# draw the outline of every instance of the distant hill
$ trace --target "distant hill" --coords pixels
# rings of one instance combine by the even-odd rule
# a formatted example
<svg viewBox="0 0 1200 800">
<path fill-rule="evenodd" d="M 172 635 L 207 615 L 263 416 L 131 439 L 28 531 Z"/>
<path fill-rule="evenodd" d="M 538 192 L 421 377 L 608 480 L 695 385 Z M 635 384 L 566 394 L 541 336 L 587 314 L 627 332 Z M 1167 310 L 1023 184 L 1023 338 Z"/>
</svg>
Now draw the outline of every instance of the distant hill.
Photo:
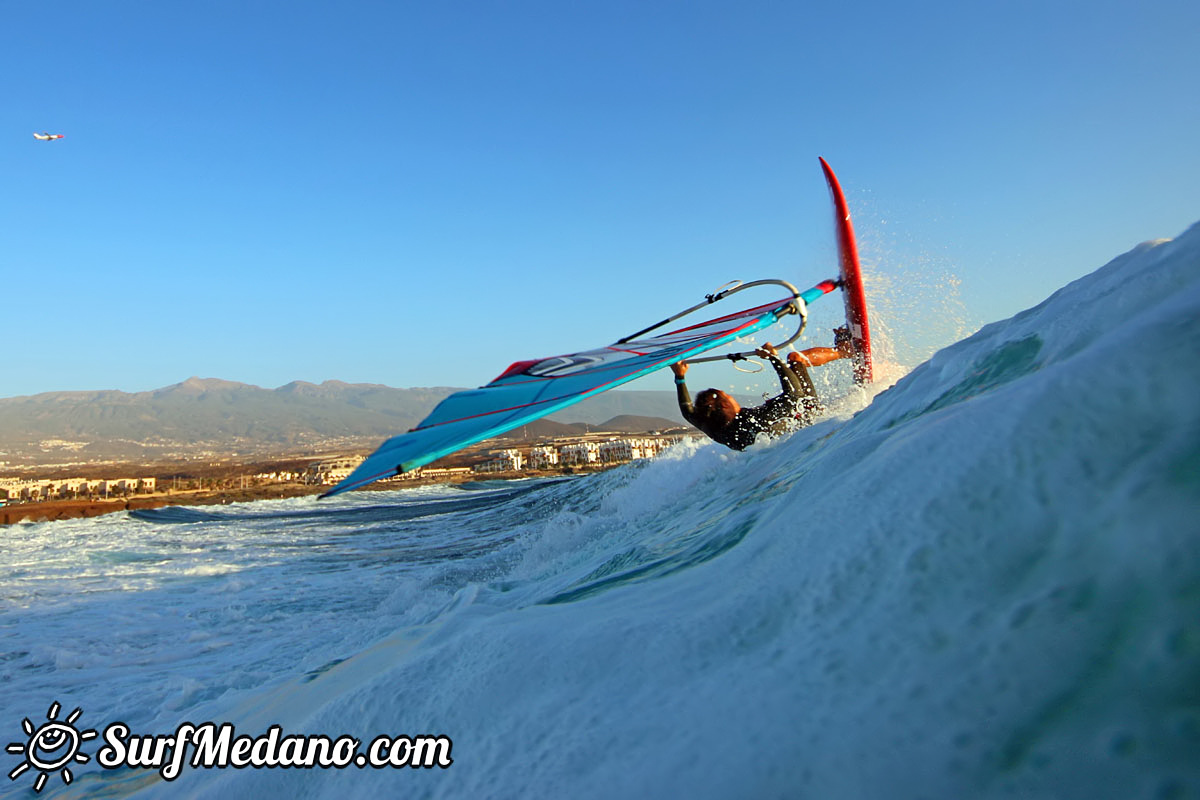
<svg viewBox="0 0 1200 800">
<path fill-rule="evenodd" d="M 385 438 L 415 427 L 439 402 L 458 388 L 442 387 L 400 389 L 381 385 L 329 381 L 319 384 L 298 381 L 273 389 L 217 379 L 194 378 L 149 392 L 128 393 L 117 391 L 61 392 L 0 399 L 0 461 L 12 464 L 82 462 L 100 460 L 154 460 L 213 456 L 309 452 L 342 448 L 370 448 Z M 678 416 L 673 392 L 613 391 L 589 399 L 554 417 L 529 425 L 528 436 L 568 435 L 607 422 L 613 430 L 640 430 L 637 420 L 651 418 L 645 431 L 670 425 Z"/>
</svg>

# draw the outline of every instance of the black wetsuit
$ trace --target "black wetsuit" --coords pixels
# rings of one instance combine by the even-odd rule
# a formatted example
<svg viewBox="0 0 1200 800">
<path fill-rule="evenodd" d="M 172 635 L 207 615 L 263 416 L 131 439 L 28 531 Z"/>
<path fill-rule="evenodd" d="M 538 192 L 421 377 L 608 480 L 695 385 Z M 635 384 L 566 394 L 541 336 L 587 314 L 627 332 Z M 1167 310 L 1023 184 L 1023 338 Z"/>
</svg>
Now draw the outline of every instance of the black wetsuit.
<svg viewBox="0 0 1200 800">
<path fill-rule="evenodd" d="M 777 372 L 784 392 L 757 407 L 741 409 L 727 425 L 715 429 L 704 427 L 697 418 L 686 383 L 676 380 L 678 405 L 684 418 L 714 440 L 732 449 L 743 450 L 755 441 L 759 433 L 779 434 L 796 424 L 804 425 L 811 424 L 812 418 L 819 409 L 815 388 L 804 365 L 796 364 L 794 368 L 773 355 L 767 359 Z"/>
</svg>

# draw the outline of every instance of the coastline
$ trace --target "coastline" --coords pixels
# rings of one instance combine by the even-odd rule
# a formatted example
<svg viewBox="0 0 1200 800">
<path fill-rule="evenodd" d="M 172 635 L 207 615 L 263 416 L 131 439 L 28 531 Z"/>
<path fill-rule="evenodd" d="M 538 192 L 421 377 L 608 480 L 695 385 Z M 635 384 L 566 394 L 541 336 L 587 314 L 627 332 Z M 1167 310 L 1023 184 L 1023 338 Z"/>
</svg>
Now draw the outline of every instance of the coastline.
<svg viewBox="0 0 1200 800">
<path fill-rule="evenodd" d="M 328 485 L 293 483 L 283 483 L 224 489 L 162 492 L 131 496 L 113 500 L 77 499 L 50 500 L 0 506 L 0 527 L 27 522 L 31 523 L 86 518 L 139 509 L 150 509 L 172 506 L 214 505 L 316 495 L 328 489 Z M 518 472 L 475 474 L 455 479 L 426 480 L 414 479 L 395 485 L 378 485 L 356 491 L 392 492 L 423 485 L 468 483 L 483 480 L 514 480 L 526 478 L 576 475 L 602 471 L 621 464 L 605 464 L 593 466 L 579 466 L 569 470 L 525 470 Z"/>
<path fill-rule="evenodd" d="M 321 494 L 331 488 L 331 482 L 309 482 L 319 475 L 311 470 L 324 462 L 352 457 L 344 452 L 338 455 L 320 453 L 283 455 L 267 459 L 233 458 L 205 463 L 187 462 L 133 463 L 112 462 L 79 471 L 91 479 L 128 481 L 127 475 L 148 476 L 137 481 L 137 491 L 129 491 L 109 500 L 93 493 L 78 497 L 0 503 L 0 527 L 22 523 L 87 518 L 126 511 L 174 506 L 216 505 Z M 411 487 L 496 480 L 560 477 L 604 471 L 643 457 L 630 452 L 616 458 L 563 465 L 502 464 L 498 469 L 473 470 L 497 463 L 496 453 L 509 453 L 518 448 L 528 456 L 534 444 L 488 440 L 451 456 L 438 464 L 452 469 L 413 474 L 400 481 L 384 480 L 355 491 L 396 491 Z M 626 431 L 599 431 L 589 434 L 557 439 L 536 439 L 543 445 L 577 445 L 581 443 L 604 443 L 632 435 Z M 47 465 L 36 469 L 27 479 L 59 483 L 62 466 Z M 667 439 L 659 430 L 639 434 L 641 438 Z"/>
<path fill-rule="evenodd" d="M 114 500 L 71 499 L 12 504 L 0 507 L 0 525 L 13 525 L 24 521 L 35 522 L 85 518 L 138 509 L 151 509 L 174 505 L 206 505 L 300 496 L 319 493 L 327 487 L 296 484 L 258 486 L 242 489 L 160 493 L 137 495 Z"/>
</svg>

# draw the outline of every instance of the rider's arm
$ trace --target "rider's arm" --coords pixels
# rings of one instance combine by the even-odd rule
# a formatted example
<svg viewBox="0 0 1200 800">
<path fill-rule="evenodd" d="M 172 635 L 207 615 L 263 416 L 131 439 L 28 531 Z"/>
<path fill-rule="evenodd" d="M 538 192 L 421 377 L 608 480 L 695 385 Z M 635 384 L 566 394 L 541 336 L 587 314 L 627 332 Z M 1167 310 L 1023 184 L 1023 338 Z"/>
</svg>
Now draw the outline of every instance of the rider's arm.
<svg viewBox="0 0 1200 800">
<path fill-rule="evenodd" d="M 686 421 L 694 425 L 694 407 L 684 377 L 688 366 L 686 362 L 679 362 L 670 366 L 675 376 L 675 382 L 677 394 L 677 400 L 681 413 Z"/>
<path fill-rule="evenodd" d="M 770 354 L 765 357 L 775 370 L 780 380 L 783 394 L 790 398 L 799 398 L 805 394 L 803 385 L 789 367 L 776 354 Z"/>
</svg>

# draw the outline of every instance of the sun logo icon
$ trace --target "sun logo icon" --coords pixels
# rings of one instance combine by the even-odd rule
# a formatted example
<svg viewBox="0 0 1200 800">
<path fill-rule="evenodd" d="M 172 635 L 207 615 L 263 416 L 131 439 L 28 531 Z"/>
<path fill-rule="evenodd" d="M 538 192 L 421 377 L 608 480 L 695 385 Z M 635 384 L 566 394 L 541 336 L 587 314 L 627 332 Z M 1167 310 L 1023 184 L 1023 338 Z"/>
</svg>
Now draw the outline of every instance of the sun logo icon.
<svg viewBox="0 0 1200 800">
<path fill-rule="evenodd" d="M 12 781 L 32 767 L 40 772 L 33 786 L 35 792 L 40 792 L 52 772 L 59 771 L 64 784 L 70 784 L 74 778 L 69 767 L 74 763 L 88 763 L 88 755 L 77 752 L 82 742 L 97 737 L 96 730 L 79 731 L 74 725 L 83 711 L 78 707 L 62 722 L 56 720 L 61 705 L 55 701 L 50 707 L 47 714 L 47 722 L 36 728 L 28 718 L 23 719 L 22 726 L 28 738 L 25 743 L 15 742 L 9 744 L 5 751 L 11 754 L 24 754 L 24 760 L 7 775 Z"/>
</svg>

